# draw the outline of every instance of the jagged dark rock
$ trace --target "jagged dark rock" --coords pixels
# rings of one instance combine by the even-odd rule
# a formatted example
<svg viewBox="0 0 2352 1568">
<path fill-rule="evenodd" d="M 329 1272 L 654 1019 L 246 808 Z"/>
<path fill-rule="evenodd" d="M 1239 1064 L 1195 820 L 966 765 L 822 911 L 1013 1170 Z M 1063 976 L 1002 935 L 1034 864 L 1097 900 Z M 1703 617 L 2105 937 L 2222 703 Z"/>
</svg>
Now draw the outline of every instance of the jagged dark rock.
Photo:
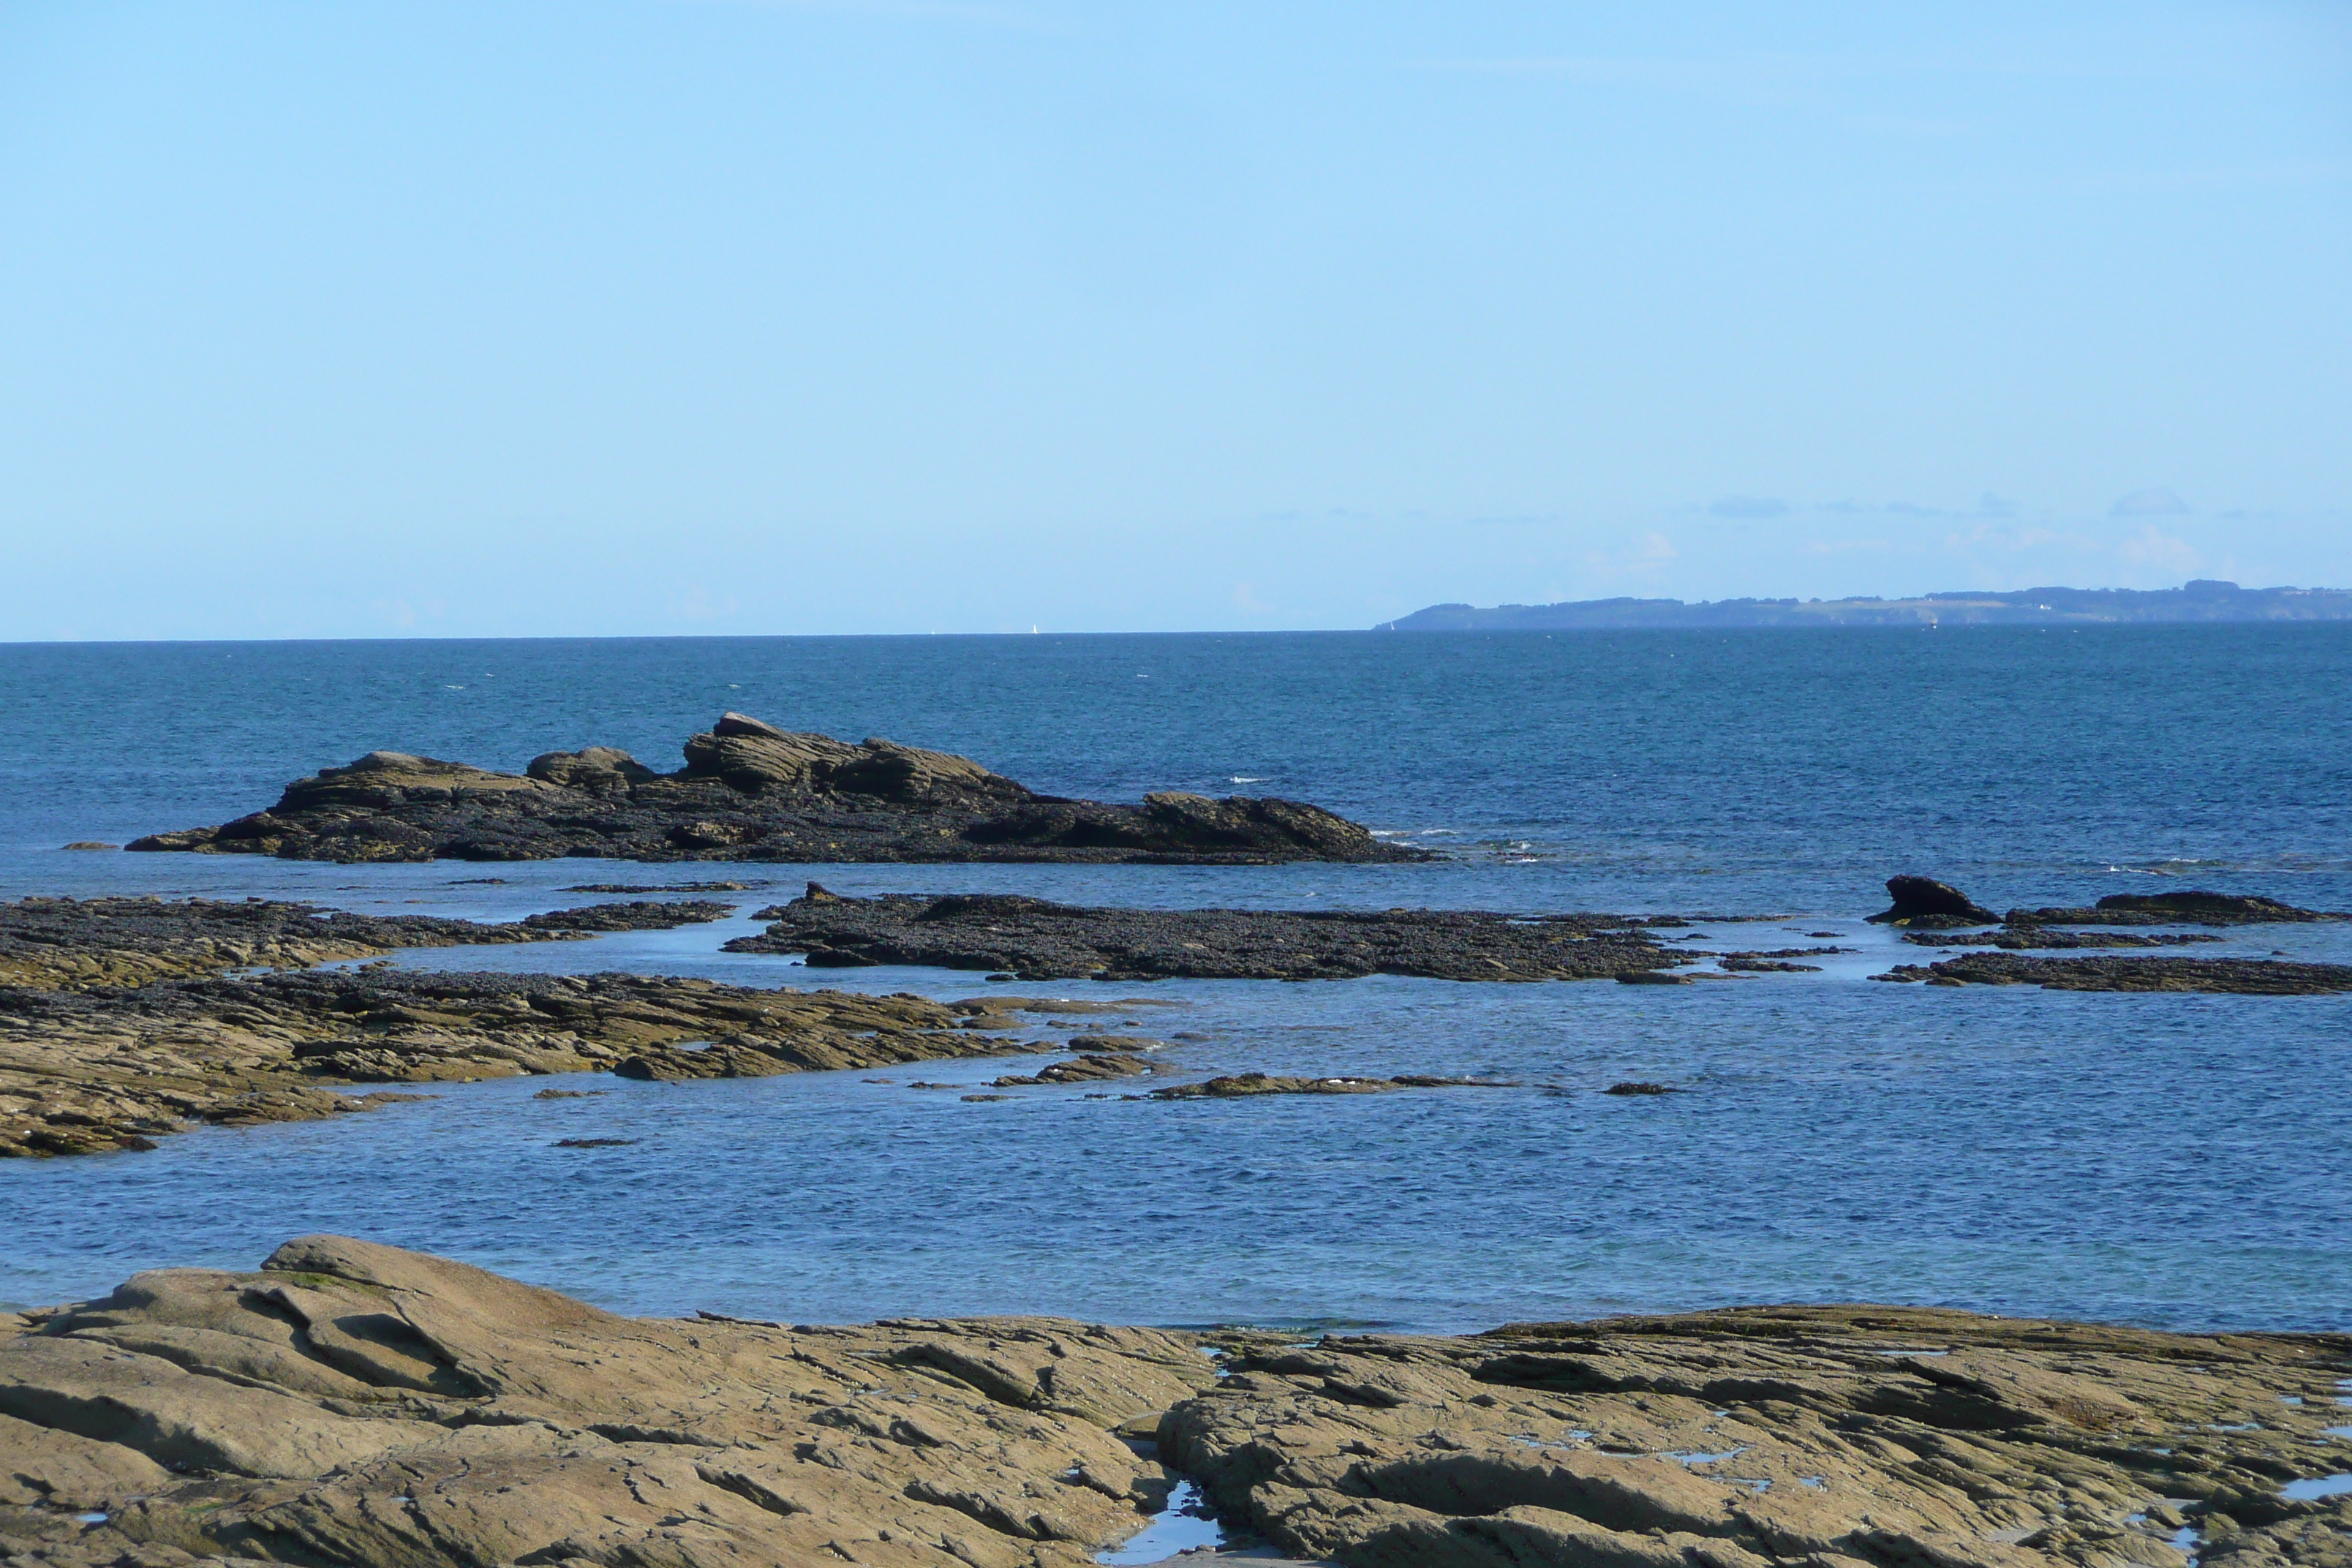
<svg viewBox="0 0 2352 1568">
<path fill-rule="evenodd" d="M 1866 918 L 1873 922 L 1915 927 L 1958 927 L 1997 924 L 2002 917 L 1977 904 L 1956 887 L 1924 876 L 1900 875 L 1888 879 L 1885 885 L 1893 902 L 1889 909 Z"/>
<path fill-rule="evenodd" d="M 813 883 L 807 896 L 758 914 L 773 921 L 763 935 L 730 941 L 727 951 L 804 954 L 814 968 L 906 964 L 1014 973 L 1023 979 L 1147 980 L 1167 978 L 1335 979 L 1391 973 L 1464 981 L 1524 981 L 1594 978 L 1694 962 L 1656 944 L 1638 921 L 1609 915 L 1566 915 L 1523 919 L 1488 912 L 1396 910 L 1382 912 L 1113 909 L 1071 906 L 1015 895 L 840 897 Z"/>
<path fill-rule="evenodd" d="M 2352 912 L 2305 910 L 2269 898 L 2223 894 L 2200 889 L 2155 894 L 2118 894 L 2101 899 L 2095 906 L 2011 910 L 2003 919 L 2011 926 L 2188 924 L 2215 927 L 2268 923 L 2301 923 L 2352 920 Z"/>
<path fill-rule="evenodd" d="M 1278 799 L 1158 792 L 1131 805 L 1044 796 L 966 758 L 872 738 L 856 746 L 819 734 L 789 732 L 734 712 L 686 742 L 684 769 L 661 774 L 612 747 L 541 755 L 520 775 L 395 752 L 378 752 L 289 784 L 275 806 L 221 826 L 152 835 L 131 842 L 131 850 L 262 854 L 326 861 L 522 860 L 576 855 L 647 861 L 927 862 L 1035 861 L 1251 864 L 1297 860 L 1415 861 L 1433 856 L 1380 841 L 1361 826 L 1316 806 Z"/>
<path fill-rule="evenodd" d="M 2034 958 L 2001 952 L 1973 952 L 1926 966 L 1903 965 L 1871 979 L 1948 985 L 1974 984 L 2000 985 L 2033 984 L 2053 990 L 2118 992 L 2197 992 L 2276 995 L 2322 994 L 2352 991 L 2352 965 L 2236 958 L 2116 957 Z"/>
</svg>

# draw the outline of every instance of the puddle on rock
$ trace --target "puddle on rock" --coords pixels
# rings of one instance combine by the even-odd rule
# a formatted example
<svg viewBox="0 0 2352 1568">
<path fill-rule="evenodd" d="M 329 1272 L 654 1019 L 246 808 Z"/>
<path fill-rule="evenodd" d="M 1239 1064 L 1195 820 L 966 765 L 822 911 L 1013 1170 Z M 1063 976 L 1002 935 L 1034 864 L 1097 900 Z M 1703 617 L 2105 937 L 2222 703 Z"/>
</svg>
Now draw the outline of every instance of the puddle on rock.
<svg viewBox="0 0 2352 1568">
<path fill-rule="evenodd" d="M 1155 1564 L 1199 1548 L 1220 1548 L 1225 1543 L 1223 1526 L 1211 1515 L 1196 1483 L 1180 1480 L 1171 1489 L 1166 1506 L 1143 1531 L 1118 1546 L 1097 1554 L 1096 1563 L 1112 1565 Z"/>
<path fill-rule="evenodd" d="M 2299 1480 L 2287 1484 L 2282 1490 L 2281 1497 L 2289 1501 L 2315 1500 L 2352 1492 L 2352 1473 L 2339 1473 L 2325 1477 Z"/>
</svg>

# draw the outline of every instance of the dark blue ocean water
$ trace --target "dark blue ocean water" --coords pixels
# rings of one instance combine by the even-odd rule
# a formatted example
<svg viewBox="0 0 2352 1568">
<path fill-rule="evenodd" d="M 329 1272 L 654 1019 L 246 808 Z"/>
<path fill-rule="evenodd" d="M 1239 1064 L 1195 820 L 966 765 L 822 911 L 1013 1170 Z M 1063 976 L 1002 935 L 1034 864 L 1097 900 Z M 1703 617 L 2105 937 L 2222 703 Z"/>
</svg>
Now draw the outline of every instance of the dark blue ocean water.
<svg viewBox="0 0 2352 1568">
<path fill-rule="evenodd" d="M 844 892 L 987 888 L 1103 902 L 1771 912 L 1787 921 L 1702 928 L 1727 946 L 1776 946 L 1831 929 L 1858 951 L 1816 973 L 1658 988 L 1595 984 L 1479 987 L 1407 980 L 1102 987 L 1183 1005 L 1132 1013 L 1148 1033 L 1203 1036 L 1168 1053 L 1179 1071 L 1498 1074 L 1522 1089 L 1158 1105 L 1034 1089 L 991 1104 L 903 1087 L 912 1078 L 980 1085 L 1001 1063 L 673 1087 L 608 1082 L 594 1099 L 540 1103 L 522 1080 L 456 1088 L 432 1102 L 321 1124 L 187 1134 L 148 1154 L 0 1165 L 0 1301 L 60 1300 L 160 1262 L 247 1265 L 289 1234 L 328 1227 L 456 1254 L 623 1309 L 825 1320 L 901 1312 L 1045 1311 L 1144 1321 L 1315 1321 L 1463 1329 L 1514 1319 L 1766 1300 L 1872 1299 L 2193 1326 L 2352 1326 L 2352 999 L 2139 996 L 1880 985 L 1864 976 L 1921 953 L 1863 921 L 1895 870 L 1946 875 L 1996 908 L 2195 885 L 2352 909 L 2352 626 L 2135 629 L 45 646 L 0 647 L 0 891 L 267 895 L 498 918 L 582 901 L 564 883 L 708 878 L 710 866 L 332 867 L 201 857 L 65 854 L 58 845 L 221 820 L 268 803 L 287 779 L 383 745 L 514 768 L 542 750 L 612 742 L 660 766 L 725 707 L 788 725 L 960 750 L 1044 790 L 1125 799 L 1159 786 L 1305 797 L 1447 853 L 1443 864 L 1399 868 L 751 868 L 782 897 L 812 874 Z M 911 970 L 814 974 L 784 959 L 718 953 L 729 925 L 489 953 L 497 962 L 969 994 L 974 977 Z M 2288 926 L 2198 951 L 2352 959 L 2352 931 Z M 1628 1077 L 1674 1082 L 1687 1093 L 1626 1100 L 1596 1092 Z M 576 1135 L 636 1138 L 618 1149 L 554 1149 Z M 416 964 L 482 963 L 484 954 L 418 953 Z"/>
</svg>

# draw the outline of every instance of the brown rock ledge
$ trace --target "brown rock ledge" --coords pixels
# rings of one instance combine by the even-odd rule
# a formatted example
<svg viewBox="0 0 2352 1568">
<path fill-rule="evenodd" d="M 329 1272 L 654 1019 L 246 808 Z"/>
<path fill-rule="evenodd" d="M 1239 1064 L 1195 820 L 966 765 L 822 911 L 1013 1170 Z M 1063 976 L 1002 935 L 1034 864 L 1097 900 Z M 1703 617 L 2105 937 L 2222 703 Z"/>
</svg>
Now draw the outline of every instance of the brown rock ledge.
<svg viewBox="0 0 2352 1568">
<path fill-rule="evenodd" d="M 1137 805 L 1045 796 L 965 757 L 871 739 L 856 746 L 820 734 L 792 732 L 730 712 L 685 743 L 685 768 L 661 774 L 613 747 L 542 754 L 520 775 L 386 750 L 289 784 L 275 806 L 220 826 L 151 835 L 130 844 L 131 850 L 250 853 L 328 861 L 517 860 L 583 856 L 645 861 L 1263 863 L 1297 860 L 1415 861 L 1433 856 L 1380 841 L 1360 826 L 1316 806 L 1275 798 L 1214 798 L 1181 792 L 1150 793 Z"/>
<path fill-rule="evenodd" d="M 1512 1327 L 1473 1337 L 1292 1337 L 1244 1329 L 1198 1335 L 1042 1319 L 896 1320 L 855 1328 L 623 1318 L 465 1265 L 335 1236 L 289 1241 L 252 1274 L 173 1268 L 139 1274 L 106 1300 L 0 1321 L 0 1559 L 18 1568 L 177 1568 L 230 1559 L 370 1568 L 510 1563 L 683 1568 L 857 1562 L 877 1568 L 1076 1568 L 1139 1531 L 1179 1474 L 1199 1481 L 1232 1525 L 1352 1568 L 2344 1568 L 2352 1496 L 2291 1501 L 2284 1489 L 2340 1467 L 2334 1394 L 2352 1369 L 2352 1336 L 2181 1334 L 1896 1307 L 1787 1307 Z"/>
<path fill-rule="evenodd" d="M 43 988 L 140 985 L 154 980 L 220 973 L 238 968 L 286 968 L 380 954 L 400 949 L 542 942 L 587 934 L 566 919 L 586 922 L 614 906 L 567 911 L 519 923 L 492 924 L 415 915 L 366 917 L 305 903 L 259 900 L 167 901 L 153 898 L 33 898 L 0 904 L 0 985 Z"/>
<path fill-rule="evenodd" d="M 991 1033 L 1020 1022 L 999 997 L 947 1005 L 920 998 L 737 987 L 699 979 L 409 972 L 373 968 L 170 982 L 108 992 L 47 992 L 0 987 L 0 1157 L 152 1148 L 151 1138 L 199 1122 L 231 1124 L 318 1119 L 388 1103 L 386 1097 L 331 1093 L 328 1085 L 435 1083 L 516 1075 L 600 1070 L 652 1079 L 745 1077 L 995 1055 L 1031 1047 Z"/>
</svg>

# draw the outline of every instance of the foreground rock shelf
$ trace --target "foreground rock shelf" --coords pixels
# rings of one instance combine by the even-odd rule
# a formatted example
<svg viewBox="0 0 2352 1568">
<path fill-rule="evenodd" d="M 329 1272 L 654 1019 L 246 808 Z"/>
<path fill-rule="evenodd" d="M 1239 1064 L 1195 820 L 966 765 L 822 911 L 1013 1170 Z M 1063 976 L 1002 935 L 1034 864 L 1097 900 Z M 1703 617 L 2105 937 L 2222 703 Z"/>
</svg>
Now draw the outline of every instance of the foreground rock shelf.
<svg viewBox="0 0 2352 1568">
<path fill-rule="evenodd" d="M 1691 963 L 1692 956 L 1660 946 L 1647 927 L 1686 923 L 1608 915 L 1557 915 L 1528 919 L 1483 911 L 1392 910 L 1382 912 L 1118 909 L 1075 906 L 1014 895 L 840 897 L 813 883 L 804 897 L 758 913 L 772 922 L 764 934 L 730 941 L 726 951 L 804 954 L 814 968 L 903 964 L 1007 972 L 1024 979 L 1337 979 L 1385 973 L 1464 981 L 1528 981 L 1598 978 Z"/>
<path fill-rule="evenodd" d="M 131 842 L 131 850 L 257 854 L 328 861 L 520 860 L 581 856 L 647 861 L 1266 863 L 1286 861 L 1409 861 L 1431 858 L 1425 852 L 1386 844 L 1358 825 L 1313 805 L 1273 798 L 1205 796 L 1175 791 L 1148 795 L 1140 805 L 1117 805 L 1043 795 L 967 758 L 872 738 L 856 746 L 819 734 L 792 732 L 731 712 L 685 743 L 685 768 L 662 774 L 613 747 L 543 753 L 518 775 L 395 752 L 379 752 L 289 784 L 275 806 L 220 826 L 152 835 Z"/>
<path fill-rule="evenodd" d="M 2342 1567 L 2352 1496 L 2305 1496 L 2343 1461 L 2326 1428 L 2352 1351 L 2346 1335 L 2179 1335 L 1893 1307 L 1784 1308 L 1515 1327 L 1474 1338 L 1327 1337 L 1107 1328 L 1053 1319 L 899 1320 L 852 1328 L 623 1318 L 464 1265 L 340 1237 L 289 1241 L 253 1273 L 168 1269 L 139 1274 L 107 1300 L 0 1321 L 0 1552 L 14 1568 L 170 1568 L 227 1558 L 362 1568 L 511 1563 L 684 1568 L 853 1562 L 880 1568 L 1076 1568 L 1140 1531 L 1181 1477 L 1201 1484 L 1232 1529 L 1357 1568 L 2053 1568 Z"/>
</svg>

